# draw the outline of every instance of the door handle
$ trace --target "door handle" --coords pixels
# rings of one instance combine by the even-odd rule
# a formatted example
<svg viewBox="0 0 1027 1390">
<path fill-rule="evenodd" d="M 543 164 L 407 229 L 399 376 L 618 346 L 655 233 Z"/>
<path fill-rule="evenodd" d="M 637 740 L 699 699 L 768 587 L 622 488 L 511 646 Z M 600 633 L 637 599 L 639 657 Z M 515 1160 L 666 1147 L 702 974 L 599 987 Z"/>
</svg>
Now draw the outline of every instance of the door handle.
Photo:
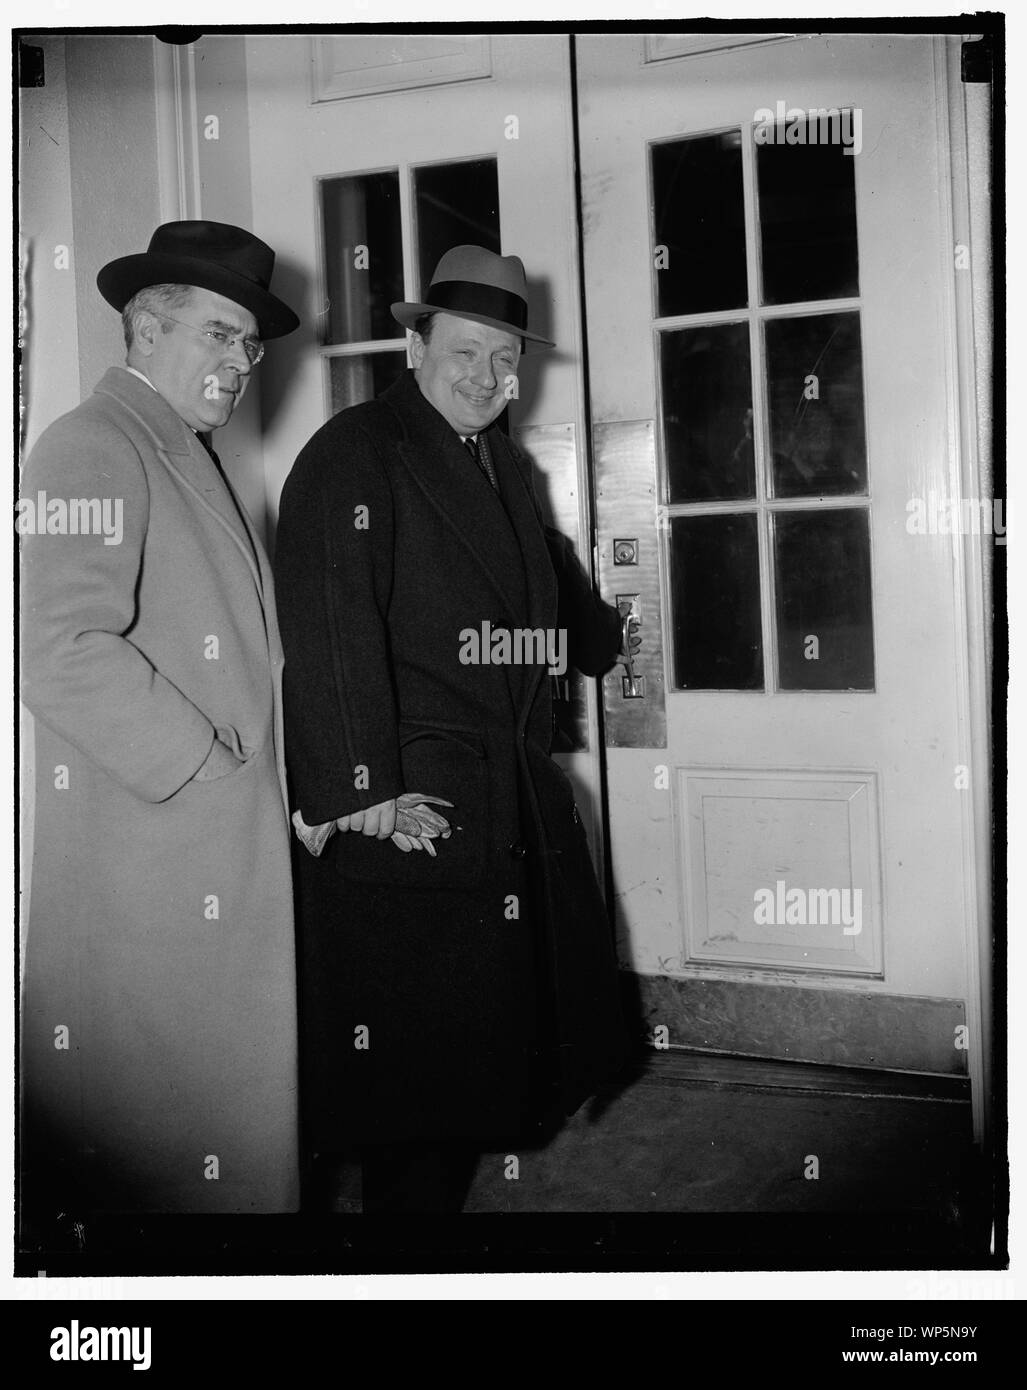
<svg viewBox="0 0 1027 1390">
<path fill-rule="evenodd" d="M 636 673 L 630 647 L 631 627 L 633 621 L 639 629 L 641 625 L 640 595 L 617 595 L 617 607 L 622 619 L 622 641 L 621 648 L 625 657 L 624 663 L 628 674 L 622 676 L 622 699 L 645 699 L 645 676 Z"/>
</svg>

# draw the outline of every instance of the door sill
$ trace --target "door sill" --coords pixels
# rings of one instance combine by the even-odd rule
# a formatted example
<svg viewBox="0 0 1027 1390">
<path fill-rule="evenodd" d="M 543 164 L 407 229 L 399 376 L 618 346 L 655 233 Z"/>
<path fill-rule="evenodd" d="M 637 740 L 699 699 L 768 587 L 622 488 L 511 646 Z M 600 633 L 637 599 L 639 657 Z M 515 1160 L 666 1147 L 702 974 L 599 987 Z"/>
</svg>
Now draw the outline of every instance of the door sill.
<svg viewBox="0 0 1027 1390">
<path fill-rule="evenodd" d="M 844 1067 L 814 1063 L 772 1060 L 737 1054 L 705 1052 L 691 1049 L 672 1048 L 664 1050 L 647 1049 L 640 1059 L 642 1081 L 659 1085 L 701 1085 L 760 1091 L 814 1092 L 819 1094 L 852 1096 L 870 1099 L 895 1099 L 970 1104 L 970 1079 L 953 1075 L 871 1068 Z"/>
</svg>

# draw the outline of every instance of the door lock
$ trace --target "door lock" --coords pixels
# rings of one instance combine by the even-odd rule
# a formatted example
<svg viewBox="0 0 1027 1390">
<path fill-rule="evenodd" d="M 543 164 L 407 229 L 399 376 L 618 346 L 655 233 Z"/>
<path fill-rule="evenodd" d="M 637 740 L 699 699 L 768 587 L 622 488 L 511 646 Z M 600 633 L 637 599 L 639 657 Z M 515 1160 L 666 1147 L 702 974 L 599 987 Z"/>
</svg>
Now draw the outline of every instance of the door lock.
<svg viewBox="0 0 1027 1390">
<path fill-rule="evenodd" d="M 645 699 L 645 676 L 636 673 L 630 646 L 632 623 L 639 630 L 641 626 L 641 613 L 640 596 L 636 594 L 616 596 L 616 605 L 622 619 L 622 647 L 628 674 L 622 676 L 622 699 Z"/>
</svg>

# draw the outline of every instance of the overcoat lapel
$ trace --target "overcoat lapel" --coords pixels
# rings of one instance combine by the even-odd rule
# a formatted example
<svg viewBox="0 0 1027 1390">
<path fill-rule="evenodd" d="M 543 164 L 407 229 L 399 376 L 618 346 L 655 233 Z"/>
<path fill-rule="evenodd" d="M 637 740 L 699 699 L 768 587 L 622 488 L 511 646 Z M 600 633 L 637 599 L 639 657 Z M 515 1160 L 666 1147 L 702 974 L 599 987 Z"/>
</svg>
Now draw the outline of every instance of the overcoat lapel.
<svg viewBox="0 0 1027 1390">
<path fill-rule="evenodd" d="M 400 419 L 405 437 L 398 447 L 399 454 L 425 498 L 442 515 L 458 541 L 470 550 L 504 607 L 508 626 L 548 629 L 555 624 L 557 609 L 556 581 L 543 532 L 526 482 L 501 432 L 493 428 L 487 433 L 500 483 L 500 497 L 491 493 L 484 479 L 473 475 L 473 466 L 452 426 L 423 396 L 412 373 L 408 373 L 383 394 Z M 523 726 L 545 669 L 541 667 L 506 667 L 506 678 L 513 704 Z M 504 551 L 509 554 L 511 533 L 521 560 L 513 569 L 496 563 Z"/>
<path fill-rule="evenodd" d="M 503 605 L 507 621 L 514 626 L 521 626 L 523 589 L 519 575 L 509 575 L 496 561 L 498 548 L 502 547 L 511 525 L 496 497 L 490 496 L 486 483 L 473 474 L 473 465 L 453 428 L 423 397 L 411 373 L 384 394 L 403 425 L 405 438 L 398 444 L 398 452 L 415 484 L 451 529 L 456 540 L 471 552 Z"/>
<path fill-rule="evenodd" d="M 557 610 L 557 584 L 542 525 L 538 517 L 528 481 L 514 457 L 511 447 L 498 429 L 491 429 L 488 435 L 490 447 L 496 461 L 502 499 L 522 553 L 528 594 L 528 622 L 531 627 L 550 627 L 555 621 Z"/>
<path fill-rule="evenodd" d="M 557 585 L 542 526 L 537 514 L 529 483 L 500 430 L 491 429 L 488 436 L 494 459 L 502 498 L 521 551 L 528 598 L 528 627 L 548 630 L 555 627 L 558 608 Z M 522 728 L 528 716 L 545 669 L 537 666 L 525 669 L 520 692 L 515 698 Z"/>
<path fill-rule="evenodd" d="M 243 518 L 243 511 L 196 436 L 160 394 L 124 370 L 112 367 L 97 386 L 96 391 L 112 396 L 139 421 L 152 437 L 155 449 L 180 483 L 214 519 L 223 526 L 243 557 L 251 574 L 263 609 L 264 603 L 264 577 L 258 564 L 260 549 L 255 536 Z"/>
</svg>

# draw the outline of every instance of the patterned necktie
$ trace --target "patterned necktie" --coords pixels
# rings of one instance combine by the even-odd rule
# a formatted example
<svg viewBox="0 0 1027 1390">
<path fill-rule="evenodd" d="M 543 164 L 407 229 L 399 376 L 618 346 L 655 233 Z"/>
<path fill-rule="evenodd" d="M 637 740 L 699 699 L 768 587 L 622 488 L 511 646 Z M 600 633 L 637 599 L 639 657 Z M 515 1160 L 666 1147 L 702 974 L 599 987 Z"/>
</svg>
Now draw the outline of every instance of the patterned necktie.
<svg viewBox="0 0 1027 1390">
<path fill-rule="evenodd" d="M 486 440 L 483 434 L 476 439 L 469 436 L 464 442 L 468 451 L 481 471 L 488 480 L 493 489 L 498 492 L 498 480 Z"/>
</svg>

